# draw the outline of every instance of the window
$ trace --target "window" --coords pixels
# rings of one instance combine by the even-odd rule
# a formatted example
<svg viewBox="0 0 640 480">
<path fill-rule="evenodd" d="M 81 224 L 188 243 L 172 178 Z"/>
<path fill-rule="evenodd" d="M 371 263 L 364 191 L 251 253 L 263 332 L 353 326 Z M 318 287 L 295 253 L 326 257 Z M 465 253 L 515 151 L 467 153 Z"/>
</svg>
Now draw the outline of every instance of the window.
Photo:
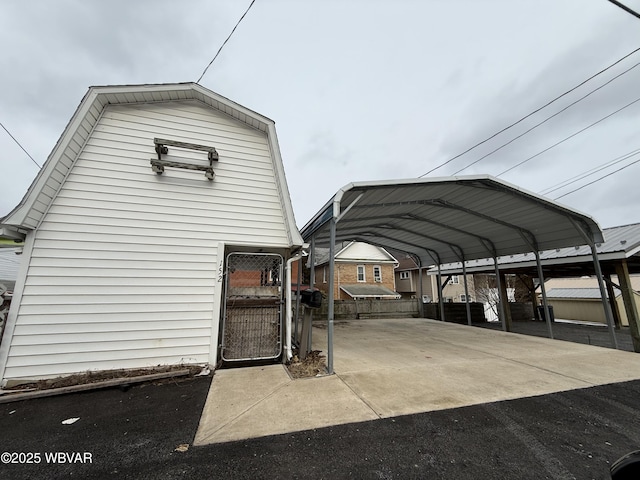
<svg viewBox="0 0 640 480">
<path fill-rule="evenodd" d="M 460 297 L 460 302 L 467 302 L 467 298 L 465 294 L 461 294 Z M 470 296 L 468 302 L 472 302 L 472 298 Z"/>
<path fill-rule="evenodd" d="M 382 281 L 382 274 L 381 267 L 377 265 L 373 267 L 373 271 L 374 281 L 379 283 L 380 282 Z"/>
<path fill-rule="evenodd" d="M 323 283 L 327 283 L 327 268 L 326 265 L 323 269 Z"/>
<path fill-rule="evenodd" d="M 399 276 L 400 280 L 404 280 L 409 279 L 410 275 L 410 272 L 408 271 L 401 271 L 400 273 L 399 271 Z"/>
<path fill-rule="evenodd" d="M 364 265 L 358 265 L 357 268 L 357 281 L 360 282 L 365 282 L 365 269 Z"/>
<path fill-rule="evenodd" d="M 459 279 L 458 275 L 452 275 L 450 281 L 451 284 L 459 284 Z"/>
</svg>

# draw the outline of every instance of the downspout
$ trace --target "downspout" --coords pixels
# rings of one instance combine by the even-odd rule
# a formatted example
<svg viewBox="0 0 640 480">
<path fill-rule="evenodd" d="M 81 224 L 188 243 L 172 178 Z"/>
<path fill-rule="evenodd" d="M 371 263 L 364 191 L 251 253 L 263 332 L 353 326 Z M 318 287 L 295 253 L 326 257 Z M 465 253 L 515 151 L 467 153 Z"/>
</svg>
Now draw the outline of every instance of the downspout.
<svg viewBox="0 0 640 480">
<path fill-rule="evenodd" d="M 287 260 L 286 265 L 286 314 L 285 337 L 285 348 L 286 360 L 290 361 L 292 357 L 292 344 L 291 340 L 292 328 L 292 309 L 291 292 L 292 284 L 291 265 L 294 261 L 299 260 L 305 255 L 304 252 L 300 252 Z"/>
</svg>

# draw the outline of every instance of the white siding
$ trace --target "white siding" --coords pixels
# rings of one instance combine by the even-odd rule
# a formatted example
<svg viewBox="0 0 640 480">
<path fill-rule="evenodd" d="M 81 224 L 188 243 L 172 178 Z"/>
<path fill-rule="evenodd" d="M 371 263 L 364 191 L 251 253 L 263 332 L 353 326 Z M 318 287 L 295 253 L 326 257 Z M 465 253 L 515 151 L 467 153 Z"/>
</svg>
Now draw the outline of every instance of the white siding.
<svg viewBox="0 0 640 480">
<path fill-rule="evenodd" d="M 387 263 L 395 263 L 395 260 L 391 257 L 382 249 L 376 246 L 362 242 L 353 242 L 337 255 L 335 259 L 342 261 L 359 261 Z"/>
<path fill-rule="evenodd" d="M 65 374 L 94 369 L 132 368 L 177 363 L 208 362 L 212 328 L 217 328 L 218 312 L 213 311 L 214 288 L 216 284 L 218 242 L 286 247 L 288 238 L 266 135 L 196 101 L 107 107 L 36 231 L 34 244 L 6 366 L 5 379 Z M 149 160 L 155 156 L 153 137 L 214 146 L 220 155 L 214 182 L 207 181 L 202 172 L 167 168 L 161 177 L 152 172 Z M 181 151 L 170 147 L 169 158 L 181 157 L 182 161 L 205 162 L 206 153 Z"/>
</svg>

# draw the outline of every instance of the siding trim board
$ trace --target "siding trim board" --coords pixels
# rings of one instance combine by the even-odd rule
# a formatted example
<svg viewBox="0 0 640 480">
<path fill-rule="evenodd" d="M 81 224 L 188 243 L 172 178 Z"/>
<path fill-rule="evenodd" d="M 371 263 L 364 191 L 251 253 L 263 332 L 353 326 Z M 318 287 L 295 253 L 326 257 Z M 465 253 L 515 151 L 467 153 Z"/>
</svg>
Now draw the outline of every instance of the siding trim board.
<svg viewBox="0 0 640 480">
<path fill-rule="evenodd" d="M 89 370 L 132 368 L 175 363 L 216 363 L 224 261 L 225 245 L 239 245 L 246 249 L 276 250 L 287 255 L 293 247 L 303 245 L 295 224 L 273 122 L 195 84 L 90 88 L 45 164 L 18 206 L 1 223 L 27 230 L 21 270 L 0 351 L 1 381 L 40 378 Z M 196 173 L 169 169 L 161 177 L 152 172 L 149 160 L 155 156 L 153 138 L 158 136 L 216 147 L 220 155 L 215 181 L 209 182 Z M 202 156 L 197 153 L 170 148 L 170 155 L 194 161 Z"/>
</svg>

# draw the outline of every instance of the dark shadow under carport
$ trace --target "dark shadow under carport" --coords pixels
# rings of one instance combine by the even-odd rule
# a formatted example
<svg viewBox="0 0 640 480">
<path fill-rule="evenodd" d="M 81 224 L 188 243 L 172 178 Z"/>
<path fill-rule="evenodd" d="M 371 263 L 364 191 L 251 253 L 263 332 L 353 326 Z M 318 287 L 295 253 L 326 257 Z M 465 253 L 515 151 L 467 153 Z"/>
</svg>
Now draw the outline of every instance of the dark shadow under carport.
<svg viewBox="0 0 640 480">
<path fill-rule="evenodd" d="M 610 336 L 605 324 L 598 324 L 600 325 L 581 323 L 556 321 L 553 326 L 554 334 L 554 339 L 564 341 L 608 348 L 612 347 L 611 346 Z M 519 334 L 547 338 L 548 332 L 544 322 L 536 321 L 517 321 L 512 323 L 511 332 Z M 618 349 L 630 352 L 634 351 L 632 339 L 630 334 L 629 327 L 621 327 L 620 329 L 616 329 L 615 333 L 617 340 Z M 496 322 L 480 322 L 472 324 L 478 327 L 495 330 L 501 330 L 501 325 Z"/>
</svg>

